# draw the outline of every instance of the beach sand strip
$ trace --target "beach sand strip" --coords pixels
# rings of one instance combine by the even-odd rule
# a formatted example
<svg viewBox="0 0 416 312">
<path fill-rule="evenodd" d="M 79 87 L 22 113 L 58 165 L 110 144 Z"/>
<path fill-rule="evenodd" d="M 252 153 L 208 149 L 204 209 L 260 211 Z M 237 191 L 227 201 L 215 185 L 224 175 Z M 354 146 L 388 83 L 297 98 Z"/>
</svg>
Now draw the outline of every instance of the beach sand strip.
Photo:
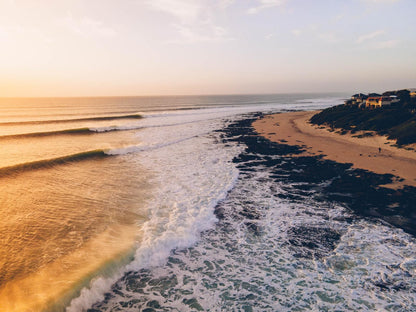
<svg viewBox="0 0 416 312">
<path fill-rule="evenodd" d="M 254 122 L 253 126 L 258 134 L 265 137 L 271 141 L 291 145 L 297 145 L 305 148 L 305 152 L 296 156 L 321 155 L 326 159 L 332 160 L 341 163 L 351 163 L 353 167 L 368 170 L 380 174 L 391 174 L 395 176 L 394 182 L 383 186 L 395 189 L 401 188 L 405 185 L 416 186 L 416 151 L 393 146 L 395 142 L 387 139 L 387 137 L 376 135 L 360 138 L 356 137 L 359 132 L 353 135 L 349 133 L 342 135 L 337 131 L 324 127 L 311 124 L 309 120 L 318 111 L 302 111 L 268 115 Z"/>
</svg>

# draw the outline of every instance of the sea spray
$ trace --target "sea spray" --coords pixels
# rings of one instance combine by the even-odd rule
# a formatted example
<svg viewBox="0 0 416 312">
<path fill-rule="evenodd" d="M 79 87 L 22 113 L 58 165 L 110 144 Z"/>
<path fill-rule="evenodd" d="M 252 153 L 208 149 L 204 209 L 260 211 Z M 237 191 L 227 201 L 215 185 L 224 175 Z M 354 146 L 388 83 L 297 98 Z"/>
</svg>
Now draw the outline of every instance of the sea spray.
<svg viewBox="0 0 416 312">
<path fill-rule="evenodd" d="M 231 121 L 231 119 L 224 119 L 224 115 L 228 115 L 234 119 L 245 118 L 236 114 L 258 108 L 253 108 L 215 109 L 175 113 L 165 113 L 148 116 L 142 120 L 143 129 L 137 135 L 142 145 L 107 151 L 108 155 L 118 155 L 137 153 L 137 161 L 154 172 L 156 178 L 152 183 L 158 186 L 153 199 L 149 204 L 149 220 L 143 226 L 143 239 L 139 241 L 134 261 L 111 278 L 100 277 L 92 281 L 90 287 L 82 290 L 80 296 L 72 301 L 66 311 L 70 312 L 81 311 L 90 307 L 94 303 L 103 300 L 106 292 L 110 291 L 112 285 L 129 271 L 137 271 L 144 268 L 156 267 L 165 263 L 172 250 L 189 247 L 196 243 L 202 231 L 212 228 L 217 219 L 214 214 L 214 209 L 236 182 L 238 171 L 232 161 L 241 151 L 245 147 L 237 144 L 221 144 L 221 133 L 215 132 Z"/>
<path fill-rule="evenodd" d="M 55 300 L 42 309 L 43 312 L 48 312 L 67 311 L 67 306 L 71 303 L 72 299 L 77 297 L 91 284 L 92 279 L 96 285 L 95 293 L 98 299 L 100 291 L 105 291 L 105 289 L 108 285 L 108 281 L 110 281 L 124 272 L 121 268 L 131 262 L 134 259 L 135 245 L 129 249 L 124 251 L 120 254 L 110 259 L 103 264 L 96 270 L 87 275 L 77 283 L 71 289 L 67 291 L 58 298 L 60 300 Z M 80 309 L 75 311 L 81 311 Z"/>
<path fill-rule="evenodd" d="M 73 300 L 67 310 L 68 312 L 85 310 L 98 301 L 103 300 L 105 292 L 109 291 L 111 286 L 127 272 L 157 266 L 164 264 L 173 249 L 190 247 L 196 243 L 202 231 L 212 228 L 217 220 L 214 214 L 214 209 L 220 201 L 224 199 L 237 180 L 238 172 L 231 160 L 242 148 L 235 145 L 226 147 L 212 144 L 212 140 L 218 140 L 218 134 L 212 135 L 202 135 L 186 137 L 186 131 L 175 135 L 182 138 L 169 144 L 165 144 L 157 149 L 150 149 L 144 150 L 138 155 L 141 162 L 153 170 L 156 177 L 152 183 L 158 185 L 154 198 L 149 204 L 149 220 L 142 227 L 142 239 L 139 241 L 134 260 L 121 271 L 116 274 L 111 278 L 98 278 L 92 282 L 91 287 L 83 289 L 79 297 Z M 142 140 L 147 135 L 143 133 Z M 189 166 L 190 162 L 194 166 Z"/>
</svg>

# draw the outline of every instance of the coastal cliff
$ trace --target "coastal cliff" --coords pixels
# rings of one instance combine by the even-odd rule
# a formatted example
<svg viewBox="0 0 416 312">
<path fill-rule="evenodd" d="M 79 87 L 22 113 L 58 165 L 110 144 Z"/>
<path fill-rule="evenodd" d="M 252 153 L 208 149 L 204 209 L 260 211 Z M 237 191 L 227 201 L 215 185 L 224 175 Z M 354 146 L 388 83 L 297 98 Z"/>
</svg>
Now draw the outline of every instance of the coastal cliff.
<svg viewBox="0 0 416 312">
<path fill-rule="evenodd" d="M 352 96 L 350 100 L 345 101 L 345 104 L 328 108 L 314 115 L 310 120 L 311 124 L 322 125 L 340 129 L 341 135 L 350 132 L 353 134 L 360 130 L 369 131 L 374 131 L 380 135 L 386 135 L 388 139 L 395 140 L 398 146 L 416 143 L 416 96 L 412 96 L 413 93 L 407 90 L 402 90 L 398 91 L 388 91 L 379 96 L 367 96 L 360 94 Z M 363 135 L 373 135 L 369 132 Z"/>
</svg>

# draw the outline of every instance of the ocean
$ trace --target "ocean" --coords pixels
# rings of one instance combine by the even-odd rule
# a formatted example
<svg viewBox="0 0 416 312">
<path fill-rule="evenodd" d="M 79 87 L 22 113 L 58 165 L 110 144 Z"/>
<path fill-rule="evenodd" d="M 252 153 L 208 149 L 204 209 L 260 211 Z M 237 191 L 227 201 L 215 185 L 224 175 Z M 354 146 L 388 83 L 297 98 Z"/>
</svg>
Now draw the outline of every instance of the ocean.
<svg viewBox="0 0 416 312">
<path fill-rule="evenodd" d="M 261 95 L 67 98 L 0 99 L 0 199 L 0 311 L 258 311 L 416 311 L 416 242 L 414 234 L 375 215 L 364 215 L 356 206 L 365 205 L 376 211 L 396 195 L 371 189 L 377 195 L 370 198 L 361 192 L 340 182 L 347 180 L 358 186 L 358 174 L 347 165 L 341 165 L 314 157 L 291 157 L 299 148 L 270 142 L 255 135 L 250 123 L 264 114 L 298 110 L 315 110 L 341 104 L 346 94 L 279 94 Z M 376 181 L 379 177 L 360 171 L 360 176 Z"/>
</svg>

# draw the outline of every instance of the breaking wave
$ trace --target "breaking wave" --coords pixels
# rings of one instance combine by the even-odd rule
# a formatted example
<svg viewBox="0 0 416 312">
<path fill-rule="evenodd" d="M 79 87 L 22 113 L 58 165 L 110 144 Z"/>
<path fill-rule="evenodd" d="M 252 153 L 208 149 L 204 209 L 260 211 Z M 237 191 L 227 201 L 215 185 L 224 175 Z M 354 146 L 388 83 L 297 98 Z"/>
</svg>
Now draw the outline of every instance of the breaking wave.
<svg viewBox="0 0 416 312">
<path fill-rule="evenodd" d="M 138 119 L 142 118 L 142 115 L 138 114 L 129 114 L 131 115 L 112 116 L 92 117 L 88 117 L 69 119 L 61 119 L 41 120 L 19 121 L 6 122 L 2 122 L 1 121 L 0 126 L 11 126 L 32 125 L 44 124 L 65 123 L 79 122 L 90 121 L 107 121 L 125 119 Z"/>
<path fill-rule="evenodd" d="M 4 167 L 0 168 L 0 178 L 8 175 L 20 173 L 28 171 L 46 168 L 52 167 L 58 165 L 64 164 L 70 162 L 74 162 L 86 160 L 91 159 L 104 158 L 109 156 L 105 150 L 93 150 L 69 155 L 61 157 L 54 158 L 22 163 L 20 164 Z"/>
</svg>

